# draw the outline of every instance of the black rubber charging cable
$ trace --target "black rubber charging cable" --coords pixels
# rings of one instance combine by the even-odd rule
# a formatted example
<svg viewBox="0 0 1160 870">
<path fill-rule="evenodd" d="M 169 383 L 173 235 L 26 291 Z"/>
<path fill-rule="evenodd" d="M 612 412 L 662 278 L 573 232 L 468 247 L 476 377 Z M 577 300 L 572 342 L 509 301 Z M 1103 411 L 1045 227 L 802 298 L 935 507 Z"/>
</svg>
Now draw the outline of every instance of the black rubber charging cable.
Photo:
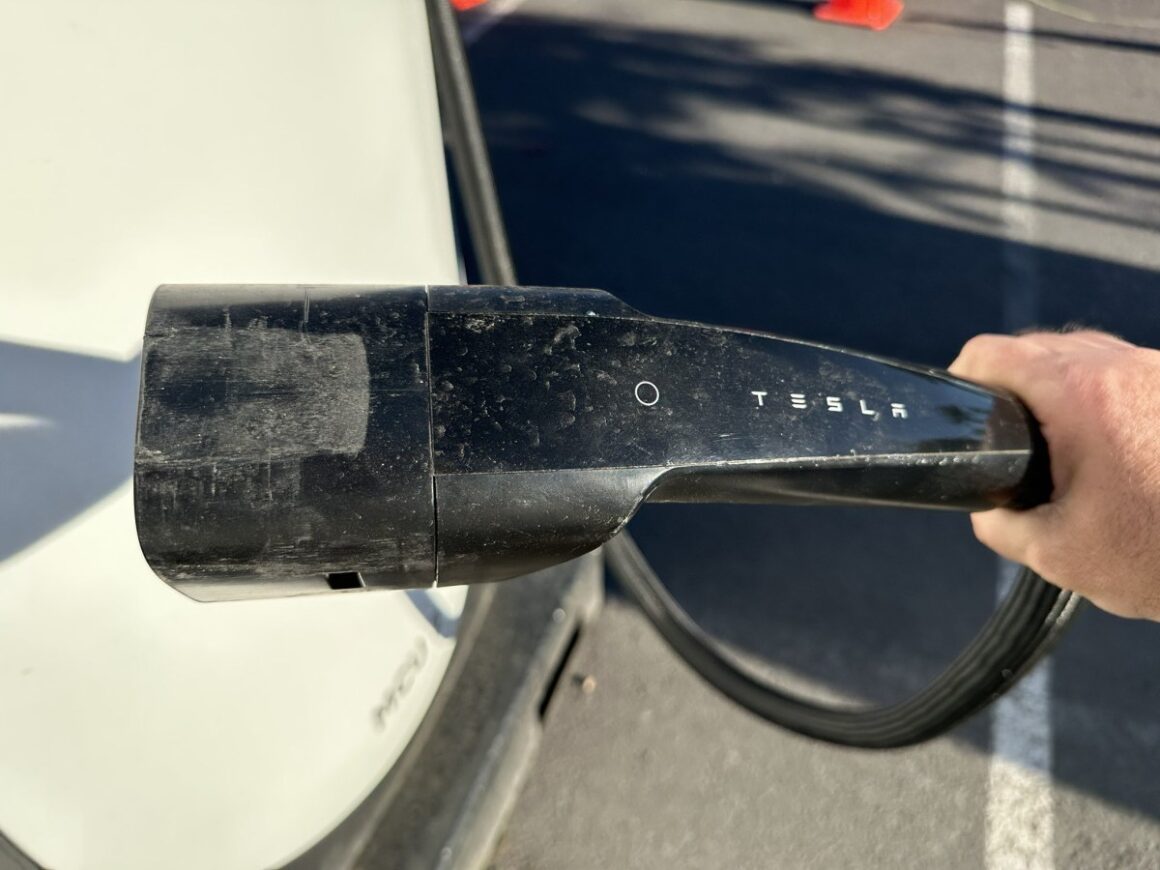
<svg viewBox="0 0 1160 870">
<path fill-rule="evenodd" d="M 667 591 L 631 537 L 624 532 L 604 546 L 608 564 L 657 629 L 682 659 L 724 695 L 766 720 L 806 736 L 853 747 L 883 749 L 903 747 L 939 736 L 1007 692 L 1053 645 L 1077 609 L 1082 598 L 1050 584 L 1024 567 L 1010 592 L 976 637 L 935 680 L 914 696 L 899 703 L 869 708 L 841 708 L 820 704 L 786 692 L 743 668 L 726 648 L 697 625 Z"/>
</svg>

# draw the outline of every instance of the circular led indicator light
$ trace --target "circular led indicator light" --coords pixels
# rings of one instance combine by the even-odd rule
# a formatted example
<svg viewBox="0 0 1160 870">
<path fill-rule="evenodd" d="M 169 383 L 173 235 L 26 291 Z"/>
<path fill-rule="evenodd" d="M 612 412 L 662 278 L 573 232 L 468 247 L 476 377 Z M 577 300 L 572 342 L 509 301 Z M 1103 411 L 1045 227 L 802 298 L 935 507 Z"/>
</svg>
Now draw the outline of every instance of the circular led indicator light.
<svg viewBox="0 0 1160 870">
<path fill-rule="evenodd" d="M 653 406 L 659 401 L 660 393 L 656 385 L 649 381 L 641 381 L 636 385 L 634 393 L 636 398 L 639 403 L 645 406 Z"/>
</svg>

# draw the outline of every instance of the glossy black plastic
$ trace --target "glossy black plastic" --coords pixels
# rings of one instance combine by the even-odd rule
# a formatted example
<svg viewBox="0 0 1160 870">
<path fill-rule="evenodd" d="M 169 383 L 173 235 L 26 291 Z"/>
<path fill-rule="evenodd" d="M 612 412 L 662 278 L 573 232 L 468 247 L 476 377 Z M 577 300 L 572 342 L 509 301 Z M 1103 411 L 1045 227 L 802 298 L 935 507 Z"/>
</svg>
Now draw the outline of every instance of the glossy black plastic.
<svg viewBox="0 0 1160 870">
<path fill-rule="evenodd" d="M 1045 454 L 1033 421 L 1017 401 L 934 370 L 765 334 L 647 317 L 601 291 L 478 287 L 382 288 L 170 288 L 158 290 L 146 335 L 136 478 L 138 528 L 143 548 L 155 571 L 197 597 L 230 597 L 326 590 L 325 573 L 359 572 L 368 587 L 497 581 L 571 558 L 608 540 L 645 500 L 896 504 L 958 509 L 1039 503 L 1051 494 Z"/>
<path fill-rule="evenodd" d="M 329 590 L 324 575 L 335 572 L 375 572 L 385 583 L 430 584 L 435 578 L 435 519 L 429 437 L 429 397 L 426 356 L 426 291 L 422 288 L 374 291 L 361 287 L 162 287 L 155 294 L 145 334 L 135 469 L 137 534 L 148 561 L 158 574 L 198 598 L 230 598 Z"/>
</svg>

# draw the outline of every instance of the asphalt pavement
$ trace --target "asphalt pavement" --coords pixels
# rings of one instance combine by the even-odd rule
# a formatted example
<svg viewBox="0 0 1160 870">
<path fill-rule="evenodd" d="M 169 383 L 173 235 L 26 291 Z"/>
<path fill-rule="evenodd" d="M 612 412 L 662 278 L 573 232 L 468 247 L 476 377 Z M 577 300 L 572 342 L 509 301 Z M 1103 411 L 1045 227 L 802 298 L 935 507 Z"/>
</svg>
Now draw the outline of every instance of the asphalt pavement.
<svg viewBox="0 0 1160 870">
<path fill-rule="evenodd" d="M 750 327 L 945 366 L 970 335 L 1028 325 L 1089 324 L 1160 347 L 1160 29 L 1089 23 L 1017 2 L 913 2 L 891 31 L 872 33 L 816 23 L 802 3 L 758 0 L 506 0 L 506 16 L 471 44 L 470 57 L 518 271 L 523 283 L 600 287 L 653 314 Z M 1160 855 L 1160 628 L 1085 611 L 1019 709 L 1006 719 L 985 713 L 948 737 L 915 749 L 878 755 L 817 744 L 766 725 L 717 696 L 675 659 L 636 610 L 611 587 L 603 614 L 581 639 L 547 714 L 543 747 L 494 858 L 495 868 L 934 867 L 1157 867 Z M 994 606 L 1000 568 L 959 515 L 842 509 L 647 507 L 631 528 L 687 609 L 795 685 L 832 697 L 878 701 L 900 698 L 932 677 L 971 636 Z M 1138 19 L 1138 10 L 1125 0 L 1107 8 Z"/>
</svg>

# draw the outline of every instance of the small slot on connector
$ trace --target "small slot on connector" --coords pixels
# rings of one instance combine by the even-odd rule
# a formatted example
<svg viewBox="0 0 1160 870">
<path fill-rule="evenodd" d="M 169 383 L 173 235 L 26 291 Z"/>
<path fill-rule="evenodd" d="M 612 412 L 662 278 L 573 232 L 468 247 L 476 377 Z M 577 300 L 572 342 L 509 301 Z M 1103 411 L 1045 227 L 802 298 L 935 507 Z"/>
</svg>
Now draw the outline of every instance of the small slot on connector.
<svg viewBox="0 0 1160 870">
<path fill-rule="evenodd" d="M 338 572 L 328 574 L 326 578 L 329 586 L 333 590 L 344 590 L 365 588 L 365 584 L 359 572 Z"/>
</svg>

